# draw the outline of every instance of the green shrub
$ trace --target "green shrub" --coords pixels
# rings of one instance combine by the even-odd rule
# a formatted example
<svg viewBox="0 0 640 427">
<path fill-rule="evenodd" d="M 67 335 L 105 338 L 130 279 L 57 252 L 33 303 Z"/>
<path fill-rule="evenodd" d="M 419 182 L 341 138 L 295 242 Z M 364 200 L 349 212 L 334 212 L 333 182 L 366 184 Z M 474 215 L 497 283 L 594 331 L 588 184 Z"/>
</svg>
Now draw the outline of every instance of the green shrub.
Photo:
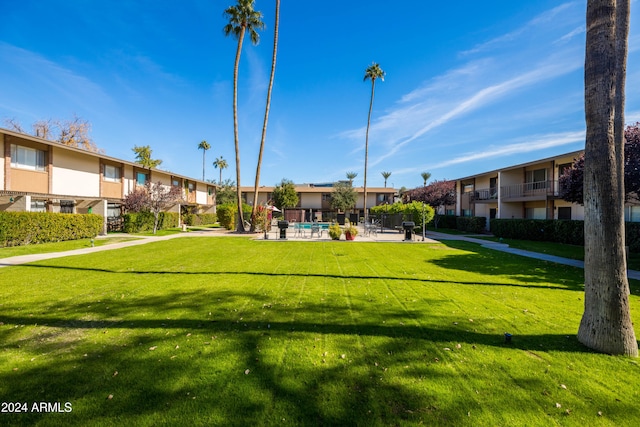
<svg viewBox="0 0 640 427">
<path fill-rule="evenodd" d="M 436 218 L 437 216 L 437 227 L 440 228 L 452 229 L 456 229 L 457 225 L 456 220 L 457 217 L 454 215 L 436 215 L 428 224 L 435 227 Z"/>
<path fill-rule="evenodd" d="M 103 217 L 93 214 L 69 214 L 25 212 L 0 212 L 0 243 L 3 247 L 71 240 L 86 238 L 93 238 L 103 230 L 104 221 Z"/>
<path fill-rule="evenodd" d="M 575 220 L 546 220 L 524 219 L 493 219 L 490 223 L 491 232 L 497 237 L 536 241 L 546 241 L 566 244 L 579 245 L 584 245 L 584 222 Z"/>
<path fill-rule="evenodd" d="M 329 226 L 328 233 L 332 240 L 339 240 L 342 233 L 342 230 L 338 223 L 334 223 Z"/>
<path fill-rule="evenodd" d="M 228 230 L 231 230 L 235 229 L 235 225 L 237 213 L 237 209 L 235 204 L 226 204 L 217 206 L 217 210 L 218 220 L 220 223 L 220 225 Z"/>
<path fill-rule="evenodd" d="M 137 213 L 129 213 L 123 215 L 123 231 L 126 233 L 140 233 L 153 231 L 154 221 L 154 215 L 150 212 L 141 212 Z M 174 212 L 160 212 L 158 223 L 158 230 L 178 227 L 179 221 L 179 214 Z"/>
<path fill-rule="evenodd" d="M 217 219 L 222 227 L 224 227 L 228 230 L 234 230 L 236 226 L 237 210 L 237 204 L 223 204 L 217 206 Z M 244 203 L 242 208 L 243 212 L 243 217 L 246 221 L 250 221 L 251 211 L 251 206 Z"/>
<path fill-rule="evenodd" d="M 473 233 L 483 233 L 486 229 L 486 217 L 456 217 L 456 227 L 458 230 Z"/>
<path fill-rule="evenodd" d="M 184 224 L 191 226 L 207 225 L 214 224 L 217 220 L 217 214 L 215 213 L 199 214 L 187 213 L 183 215 L 183 220 Z"/>
</svg>

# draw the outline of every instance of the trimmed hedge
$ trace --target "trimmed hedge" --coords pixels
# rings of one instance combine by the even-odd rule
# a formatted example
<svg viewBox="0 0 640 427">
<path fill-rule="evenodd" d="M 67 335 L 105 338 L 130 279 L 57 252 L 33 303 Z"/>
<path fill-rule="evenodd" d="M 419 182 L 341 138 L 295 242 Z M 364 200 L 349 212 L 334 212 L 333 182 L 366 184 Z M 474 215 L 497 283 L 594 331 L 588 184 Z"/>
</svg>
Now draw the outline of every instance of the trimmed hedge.
<svg viewBox="0 0 640 427">
<path fill-rule="evenodd" d="M 191 226 L 208 225 L 213 224 L 217 222 L 217 213 L 203 214 L 195 214 L 189 213 L 184 215 L 183 216 L 183 220 L 184 224 Z"/>
<path fill-rule="evenodd" d="M 154 223 L 154 215 L 150 212 L 140 212 L 138 213 L 129 213 L 123 215 L 123 231 L 126 233 L 134 233 L 149 232 L 153 231 Z M 179 214 L 172 212 L 159 212 L 158 230 L 178 227 L 179 223 Z"/>
<path fill-rule="evenodd" d="M 438 215 L 438 228 L 453 229 L 457 229 L 457 224 L 456 220 L 458 218 L 454 215 Z M 431 226 L 435 226 L 435 215 L 434 218 L 427 224 Z"/>
<path fill-rule="evenodd" d="M 217 206 L 217 217 L 220 225 L 228 230 L 234 230 L 236 226 L 237 208 L 237 204 L 223 204 Z M 248 221 L 251 216 L 251 206 L 243 203 L 243 215 L 244 219 Z"/>
<path fill-rule="evenodd" d="M 485 232 L 486 226 L 486 217 L 456 217 L 456 228 L 461 231 L 475 233 L 479 234 Z"/>
<path fill-rule="evenodd" d="M 521 219 L 493 219 L 490 223 L 492 233 L 497 237 L 539 241 L 547 241 L 566 244 L 579 245 L 584 245 L 584 221 L 580 220 L 543 220 Z M 626 244 L 631 252 L 640 253 L 640 223 L 632 222 L 625 223 L 626 237 Z"/>
<path fill-rule="evenodd" d="M 583 221 L 571 220 L 545 220 L 523 219 L 493 219 L 490 223 L 491 232 L 497 237 L 518 239 L 536 241 L 545 241 L 568 244 L 579 245 L 584 245 L 584 225 Z"/>
<path fill-rule="evenodd" d="M 94 214 L 69 214 L 38 212 L 0 212 L 0 245 L 4 247 L 82 239 L 95 237 L 103 230 L 104 218 Z"/>
</svg>

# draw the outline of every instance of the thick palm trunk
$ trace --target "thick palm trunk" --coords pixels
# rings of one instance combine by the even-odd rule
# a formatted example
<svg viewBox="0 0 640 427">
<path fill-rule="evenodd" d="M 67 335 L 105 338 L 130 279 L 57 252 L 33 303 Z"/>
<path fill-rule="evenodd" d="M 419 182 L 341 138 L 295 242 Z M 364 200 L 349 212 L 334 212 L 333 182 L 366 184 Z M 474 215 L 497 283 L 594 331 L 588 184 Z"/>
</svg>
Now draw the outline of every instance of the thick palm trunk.
<svg viewBox="0 0 640 427">
<path fill-rule="evenodd" d="M 244 37 L 245 33 L 245 29 L 243 28 L 238 37 L 238 44 L 234 67 L 234 77 L 233 100 L 234 135 L 236 167 L 237 206 L 238 204 L 237 218 L 238 218 L 236 230 L 239 232 L 245 232 L 242 208 L 241 181 L 240 180 L 240 162 L 239 139 L 238 124 L 237 101 L 238 71 L 242 47 Z"/>
<path fill-rule="evenodd" d="M 366 225 L 368 219 L 367 208 L 367 180 L 368 158 L 368 145 L 369 131 L 372 111 L 372 107 L 374 98 L 375 84 L 375 78 L 372 78 L 372 85 L 370 101 L 370 105 L 369 109 L 365 140 L 365 152 L 364 175 L 364 220 Z"/>
<path fill-rule="evenodd" d="M 251 225 L 251 231 L 254 232 L 256 227 L 255 221 L 257 210 L 261 165 L 265 143 L 268 120 L 270 109 L 271 97 L 275 73 L 277 53 L 279 18 L 279 14 L 280 0 L 276 0 L 275 21 L 274 28 L 274 43 L 270 79 L 268 88 L 266 105 L 260 146 L 255 178 Z"/>
<path fill-rule="evenodd" d="M 578 340 L 590 348 L 606 353 L 638 356 L 638 347 L 630 316 L 629 293 L 624 246 L 624 224 L 623 207 L 624 203 L 623 160 L 624 87 L 629 11 L 629 0 L 589 0 L 587 10 L 587 37 L 585 67 L 585 108 L 587 131 L 586 136 L 584 181 L 585 227 L 585 309 L 578 332 Z"/>
</svg>

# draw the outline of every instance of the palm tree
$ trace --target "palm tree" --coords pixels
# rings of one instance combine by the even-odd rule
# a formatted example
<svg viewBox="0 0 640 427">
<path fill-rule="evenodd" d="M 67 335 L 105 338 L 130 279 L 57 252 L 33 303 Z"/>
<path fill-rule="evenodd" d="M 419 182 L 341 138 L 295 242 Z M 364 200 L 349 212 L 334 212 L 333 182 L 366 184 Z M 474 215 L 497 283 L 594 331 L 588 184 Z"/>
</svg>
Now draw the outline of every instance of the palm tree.
<svg viewBox="0 0 640 427">
<path fill-rule="evenodd" d="M 226 160 L 221 156 L 220 157 L 216 159 L 213 163 L 214 167 L 219 169 L 220 173 L 219 180 L 219 185 L 222 185 L 222 171 L 228 167 L 228 164 Z"/>
<path fill-rule="evenodd" d="M 261 165 L 265 143 L 268 120 L 270 108 L 272 90 L 275 72 L 277 53 L 279 18 L 280 0 L 276 0 L 275 11 L 274 40 L 274 44 L 272 58 L 271 71 L 267 95 L 266 105 L 260 146 L 255 178 L 251 226 L 251 231 L 255 231 L 255 217 L 257 212 L 258 202 L 259 183 L 260 179 Z"/>
<path fill-rule="evenodd" d="M 365 141 L 365 151 L 364 174 L 364 219 L 366 225 L 367 219 L 367 178 L 368 156 L 368 148 L 369 132 L 375 89 L 375 81 L 378 79 L 384 81 L 385 72 L 380 67 L 378 63 L 372 63 L 365 71 L 364 81 L 371 80 L 372 85 L 371 90 L 370 102 L 366 132 Z"/>
<path fill-rule="evenodd" d="M 203 177 L 202 179 L 204 182 L 205 178 L 205 157 L 206 151 L 210 149 L 211 148 L 210 144 L 208 144 L 206 140 L 204 140 L 199 143 L 198 148 L 203 150 Z"/>
<path fill-rule="evenodd" d="M 385 189 L 387 185 L 387 181 L 389 177 L 390 177 L 392 173 L 390 172 L 381 172 L 382 175 L 384 179 L 384 185 Z"/>
<path fill-rule="evenodd" d="M 355 172 L 347 172 L 346 175 L 347 179 L 348 179 L 351 186 L 353 186 L 353 181 L 357 176 L 358 174 Z"/>
<path fill-rule="evenodd" d="M 237 96 L 238 78 L 238 71 L 243 42 L 246 33 L 248 30 L 251 41 L 255 46 L 259 41 L 259 35 L 257 30 L 265 28 L 262 19 L 262 14 L 254 9 L 254 0 L 238 0 L 237 5 L 228 7 L 224 12 L 225 17 L 230 21 L 223 29 L 226 36 L 232 35 L 238 40 L 238 44 L 235 58 L 234 69 L 233 98 L 234 134 L 236 165 L 237 206 L 238 212 L 237 231 L 244 232 L 244 222 L 242 210 L 242 200 L 240 176 L 240 157 L 238 127 Z"/>
<path fill-rule="evenodd" d="M 426 184 L 428 180 L 431 176 L 431 173 L 427 172 L 422 172 L 421 175 L 423 179 L 423 186 L 427 187 L 426 186 Z"/>
<path fill-rule="evenodd" d="M 610 354 L 638 355 L 638 344 L 635 336 L 630 314 L 629 291 L 624 245 L 625 231 L 623 210 L 624 204 L 624 133 L 624 97 L 629 25 L 629 0 L 588 0 L 587 7 L 585 66 L 585 108 L 586 132 L 584 178 L 584 220 L 585 256 L 584 281 L 585 285 L 584 310 L 577 336 L 579 341 L 591 349 Z"/>
</svg>

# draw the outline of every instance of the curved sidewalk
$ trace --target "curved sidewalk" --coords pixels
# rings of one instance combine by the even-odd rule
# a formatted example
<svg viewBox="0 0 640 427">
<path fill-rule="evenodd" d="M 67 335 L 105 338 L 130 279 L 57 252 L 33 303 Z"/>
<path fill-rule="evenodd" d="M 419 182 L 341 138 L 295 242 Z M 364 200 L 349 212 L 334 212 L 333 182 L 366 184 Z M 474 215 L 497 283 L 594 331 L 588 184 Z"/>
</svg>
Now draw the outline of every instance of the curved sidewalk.
<svg viewBox="0 0 640 427">
<path fill-rule="evenodd" d="M 444 240 L 460 240 L 467 241 L 479 244 L 483 247 L 499 251 L 527 257 L 575 267 L 584 269 L 584 262 L 580 260 L 575 260 L 547 254 L 519 249 L 509 247 L 508 244 L 494 242 L 482 239 L 459 235 L 452 235 L 431 231 L 427 233 L 429 237 L 439 241 Z M 627 275 L 629 279 L 640 280 L 640 272 L 635 270 L 628 270 Z"/>
</svg>

